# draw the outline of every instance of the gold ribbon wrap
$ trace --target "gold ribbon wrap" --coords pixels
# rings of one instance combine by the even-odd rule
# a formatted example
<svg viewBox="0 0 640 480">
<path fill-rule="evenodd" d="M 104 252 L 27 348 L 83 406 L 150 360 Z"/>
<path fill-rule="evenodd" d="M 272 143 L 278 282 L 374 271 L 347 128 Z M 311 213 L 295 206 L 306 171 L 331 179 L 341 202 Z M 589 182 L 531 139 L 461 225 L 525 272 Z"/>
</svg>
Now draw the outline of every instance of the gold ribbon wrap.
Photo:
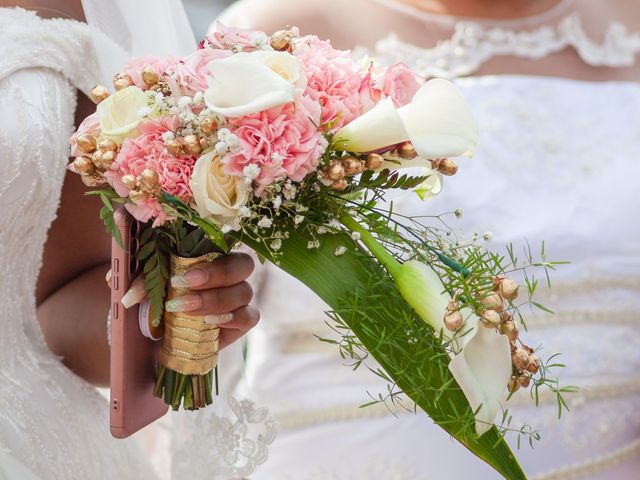
<svg viewBox="0 0 640 480">
<path fill-rule="evenodd" d="M 185 375 L 205 375 L 216 367 L 219 347 L 219 327 L 205 323 L 203 316 L 196 316 L 185 313 L 174 313 L 165 311 L 163 316 L 164 326 L 164 333 L 162 346 L 159 352 L 159 362 L 167 368 Z M 195 265 L 212 261 L 221 255 L 220 253 L 211 253 L 194 258 L 179 257 L 172 254 L 170 258 L 170 275 L 184 275 L 188 269 Z M 169 300 L 180 297 L 188 293 L 188 288 L 176 288 L 169 286 L 166 299 Z"/>
</svg>

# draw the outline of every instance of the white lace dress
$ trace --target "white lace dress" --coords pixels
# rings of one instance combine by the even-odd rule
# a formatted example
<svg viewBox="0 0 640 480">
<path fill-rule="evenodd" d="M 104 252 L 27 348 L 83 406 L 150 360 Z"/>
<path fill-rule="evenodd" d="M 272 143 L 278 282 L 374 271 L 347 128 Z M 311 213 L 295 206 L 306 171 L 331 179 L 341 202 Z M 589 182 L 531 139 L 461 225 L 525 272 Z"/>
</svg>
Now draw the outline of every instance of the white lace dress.
<svg viewBox="0 0 640 480">
<path fill-rule="evenodd" d="M 640 313 L 640 230 L 637 219 L 640 215 L 640 163 L 636 161 L 640 137 L 640 84 L 628 82 L 594 83 L 548 77 L 502 75 L 462 79 L 457 81 L 482 126 L 476 158 L 460 161 L 460 173 L 446 181 L 442 195 L 424 204 L 408 193 L 396 204 L 402 211 L 417 214 L 437 214 L 463 207 L 465 216 L 458 222 L 450 215 L 449 222 L 469 234 L 493 231 L 492 249 L 498 249 L 510 242 L 523 246 L 526 238 L 534 247 L 545 239 L 549 258 L 573 261 L 558 272 L 551 296 L 544 294 L 540 300 L 556 310 L 555 317 L 536 313 L 530 320 L 529 338 L 544 345 L 546 353 L 562 352 L 567 368 L 560 372 L 564 383 L 583 387 L 570 401 L 571 412 L 558 421 L 555 399 L 543 395 L 539 408 L 529 407 L 529 398 L 515 397 L 509 406 L 514 415 L 513 426 L 529 423 L 544 435 L 533 451 L 525 443 L 517 454 L 532 479 L 637 479 L 640 466 Z M 259 401 L 269 405 L 282 427 L 270 453 L 270 461 L 256 472 L 255 479 L 428 479 L 433 480 L 494 479 L 499 476 L 433 425 L 427 417 L 396 411 L 397 419 L 382 407 L 357 408 L 370 400 L 368 394 L 385 393 L 385 385 L 365 369 L 354 372 L 343 366 L 336 347 L 317 341 L 312 335 L 331 336 L 322 312 L 327 308 L 313 294 L 272 266 L 263 270 L 259 297 L 263 320 L 252 336 L 248 360 L 250 382 Z M 601 46 L 584 36 L 577 17 L 569 17 L 557 27 L 517 34 L 506 30 L 487 31 L 476 23 L 459 24 L 451 43 L 444 42 L 435 50 L 422 50 L 390 37 L 379 44 L 379 53 L 384 62 L 403 61 L 429 75 L 431 66 L 450 70 L 452 76 L 471 73 L 485 60 L 500 52 L 536 58 L 573 44 L 587 63 L 632 64 L 640 42 L 615 24 Z"/>
<path fill-rule="evenodd" d="M 184 413 L 167 415 L 173 435 L 161 428 L 153 435 L 151 452 L 140 449 L 134 440 L 115 440 L 109 433 L 108 403 L 94 388 L 68 370 L 47 348 L 36 319 L 35 288 L 48 229 L 56 214 L 69 155 L 68 139 L 73 129 L 77 87 L 87 93 L 97 82 L 98 70 L 88 25 L 71 20 L 43 20 L 34 13 L 19 9 L 0 8 L 0 394 L 0 478 L 11 480 L 52 480 L 186 478 L 193 480 L 241 478 L 251 473 L 256 464 L 266 461 L 266 447 L 274 438 L 275 428 L 263 409 L 256 409 L 252 402 L 231 400 L 224 417 L 212 408 L 195 415 Z M 156 459 L 157 473 L 153 470 L 149 457 Z"/>
</svg>

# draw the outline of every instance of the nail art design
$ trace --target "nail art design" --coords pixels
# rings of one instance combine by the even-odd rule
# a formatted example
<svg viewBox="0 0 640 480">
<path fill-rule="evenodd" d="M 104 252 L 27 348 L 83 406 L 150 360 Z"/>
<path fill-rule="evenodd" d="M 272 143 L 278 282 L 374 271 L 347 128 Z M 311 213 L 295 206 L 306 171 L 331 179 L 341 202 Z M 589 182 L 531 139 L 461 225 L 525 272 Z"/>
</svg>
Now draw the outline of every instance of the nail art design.
<svg viewBox="0 0 640 480">
<path fill-rule="evenodd" d="M 165 303 L 165 307 L 166 311 L 174 313 L 179 312 L 187 312 L 192 311 L 198 309 L 201 305 L 201 298 L 197 295 L 186 295 L 181 297 L 170 300 Z"/>
<path fill-rule="evenodd" d="M 204 318 L 205 323 L 209 324 L 218 325 L 225 324 L 229 322 L 233 319 L 233 313 L 226 313 L 224 314 L 210 315 L 206 315 Z"/>
<path fill-rule="evenodd" d="M 189 271 L 182 275 L 176 275 L 171 278 L 171 286 L 175 288 L 188 288 L 197 287 L 201 286 L 205 284 L 208 278 L 208 274 L 205 270 L 201 268 L 197 268 Z"/>
</svg>

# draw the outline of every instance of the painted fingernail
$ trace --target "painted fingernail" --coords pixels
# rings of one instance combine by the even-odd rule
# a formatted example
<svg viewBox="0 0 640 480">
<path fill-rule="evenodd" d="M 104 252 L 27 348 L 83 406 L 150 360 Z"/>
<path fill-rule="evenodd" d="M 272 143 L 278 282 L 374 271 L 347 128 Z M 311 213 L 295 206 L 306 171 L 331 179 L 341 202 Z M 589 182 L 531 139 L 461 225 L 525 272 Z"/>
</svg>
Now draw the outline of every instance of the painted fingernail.
<svg viewBox="0 0 640 480">
<path fill-rule="evenodd" d="M 224 314 L 210 315 L 206 315 L 204 318 L 205 323 L 210 324 L 217 325 L 224 324 L 230 322 L 233 318 L 233 313 L 226 313 Z"/>
<path fill-rule="evenodd" d="M 165 308 L 167 312 L 187 312 L 192 311 L 198 309 L 201 305 L 201 298 L 197 295 L 187 295 L 170 300 L 165 303 Z"/>
<path fill-rule="evenodd" d="M 204 285 L 208 279 L 208 275 L 207 271 L 201 268 L 197 268 L 189 271 L 183 275 L 176 275 L 171 278 L 171 286 L 175 288 L 183 288 L 196 287 Z"/>
<path fill-rule="evenodd" d="M 121 300 L 122 305 L 127 309 L 134 305 L 138 303 L 145 297 L 146 293 L 145 287 L 143 282 L 134 282 L 130 289 L 124 295 Z"/>
</svg>

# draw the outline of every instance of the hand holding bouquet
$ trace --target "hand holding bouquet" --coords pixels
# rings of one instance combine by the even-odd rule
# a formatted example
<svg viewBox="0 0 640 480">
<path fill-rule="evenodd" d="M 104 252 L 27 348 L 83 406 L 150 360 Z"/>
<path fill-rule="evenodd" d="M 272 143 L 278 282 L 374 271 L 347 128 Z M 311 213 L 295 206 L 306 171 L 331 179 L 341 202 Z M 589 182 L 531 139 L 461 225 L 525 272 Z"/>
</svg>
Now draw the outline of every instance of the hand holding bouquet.
<svg viewBox="0 0 640 480">
<path fill-rule="evenodd" d="M 450 157 L 473 155 L 477 134 L 476 123 L 460 92 L 450 82 L 435 79 L 425 83 L 401 63 L 384 69 L 369 59 L 357 64 L 350 55 L 313 36 L 301 36 L 295 27 L 272 34 L 219 27 L 217 32 L 207 37 L 197 51 L 185 58 L 133 58 L 114 79 L 115 95 L 102 86 L 92 91 L 98 111 L 85 120 L 71 139 L 74 161 L 71 166 L 103 201 L 102 219 L 113 234 L 113 205 L 123 205 L 144 226 L 138 255 L 143 264 L 153 321 L 165 327 L 156 393 L 175 408 L 197 409 L 211 403 L 212 374 L 217 356 L 218 329 L 201 317 L 173 312 L 172 302 L 183 293 L 168 285 L 169 275 L 183 275 L 188 266 L 225 253 L 238 241 L 308 285 L 333 309 L 331 316 L 344 336 L 338 347 L 359 364 L 371 355 L 382 368 L 378 373 L 430 415 L 435 422 L 508 478 L 525 478 L 493 422 L 508 393 L 533 383 L 533 387 L 552 385 L 537 354 L 518 339 L 520 317 L 514 300 L 519 289 L 507 274 L 532 268 L 531 262 L 520 266 L 514 257 L 510 263 L 476 245 L 451 242 L 441 229 L 422 224 L 420 218 L 402 217 L 382 203 L 388 189 L 415 190 L 423 199 L 440 192 L 444 176 L 454 175 L 458 167 Z M 423 167 L 421 174 L 402 174 L 400 169 L 413 166 Z"/>
</svg>

